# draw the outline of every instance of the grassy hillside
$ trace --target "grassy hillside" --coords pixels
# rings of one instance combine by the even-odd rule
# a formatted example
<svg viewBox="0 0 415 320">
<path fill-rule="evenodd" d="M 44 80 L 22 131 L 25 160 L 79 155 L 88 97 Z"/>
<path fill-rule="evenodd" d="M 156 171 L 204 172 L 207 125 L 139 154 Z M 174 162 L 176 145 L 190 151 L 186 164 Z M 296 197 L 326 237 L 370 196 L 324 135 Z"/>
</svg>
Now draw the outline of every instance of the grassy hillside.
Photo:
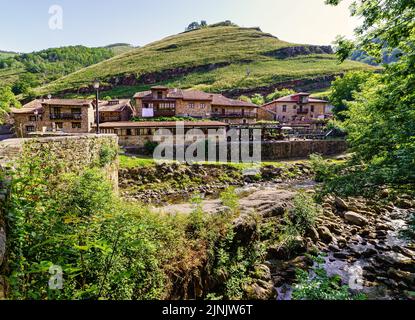
<svg viewBox="0 0 415 320">
<path fill-rule="evenodd" d="M 112 44 L 104 47 L 104 48 L 109 49 L 116 55 L 117 55 L 128 52 L 134 49 L 135 48 L 131 45 L 126 43 L 115 43 L 117 44 Z"/>
<path fill-rule="evenodd" d="M 281 40 L 256 28 L 226 27 L 207 28 L 175 35 L 128 52 L 97 64 L 80 70 L 38 89 L 39 94 L 55 93 L 70 89 L 77 89 L 90 85 L 94 78 L 98 78 L 105 83 L 111 80 L 113 89 L 106 94 L 117 96 L 129 96 L 135 91 L 144 89 L 155 83 L 159 83 L 186 88 L 191 87 L 209 91 L 221 91 L 231 89 L 255 88 L 261 86 L 266 86 L 293 79 L 303 79 L 325 75 L 335 74 L 349 70 L 364 69 L 371 69 L 368 65 L 352 61 L 347 61 L 339 65 L 334 55 L 324 54 L 302 55 L 286 59 L 273 57 L 271 53 L 276 50 L 289 47 L 298 46 Z M 162 81 L 151 81 L 151 75 L 155 74 L 163 78 L 163 73 L 167 74 Z M 136 80 L 125 85 L 125 78 Z M 213 64 L 216 66 L 209 68 L 208 66 Z"/>
<path fill-rule="evenodd" d="M 0 55 L 0 85 L 8 85 L 14 88 L 16 94 L 24 93 L 30 88 L 45 84 L 85 67 L 113 57 L 118 47 L 111 48 L 89 48 L 82 46 L 68 46 L 70 47 L 54 48 L 31 53 L 17 54 L 4 54 Z"/>
</svg>

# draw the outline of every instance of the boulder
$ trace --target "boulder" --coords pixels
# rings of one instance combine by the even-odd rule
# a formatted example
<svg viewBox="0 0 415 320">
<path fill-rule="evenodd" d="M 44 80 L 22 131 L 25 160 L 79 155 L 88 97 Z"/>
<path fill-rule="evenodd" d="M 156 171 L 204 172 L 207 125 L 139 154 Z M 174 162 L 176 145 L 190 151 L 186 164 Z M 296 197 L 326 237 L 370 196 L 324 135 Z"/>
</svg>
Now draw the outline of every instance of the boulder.
<svg viewBox="0 0 415 320">
<path fill-rule="evenodd" d="M 244 214 L 240 216 L 240 217 L 233 221 L 233 227 L 235 234 L 235 240 L 244 243 L 248 243 L 252 241 L 256 237 L 257 233 L 257 223 L 255 219 L 251 216 L 246 214 Z"/>
<path fill-rule="evenodd" d="M 368 223 L 368 219 L 367 219 L 363 216 L 362 215 L 352 211 L 345 212 L 344 219 L 351 224 L 359 226 L 366 226 Z"/>
<path fill-rule="evenodd" d="M 332 234 L 328 228 L 324 226 L 320 226 L 322 227 L 319 227 L 317 231 L 318 231 L 319 237 L 324 243 L 328 244 L 334 241 L 334 238 Z"/>
<path fill-rule="evenodd" d="M 270 281 L 256 280 L 255 282 L 245 287 L 245 291 L 246 295 L 249 300 L 268 300 L 272 299 L 276 296 L 276 292 L 273 285 L 272 281 Z"/>
<path fill-rule="evenodd" d="M 337 208 L 344 211 L 344 210 L 348 210 L 348 205 L 343 199 L 339 197 L 335 197 L 334 202 L 335 200 L 335 204 Z"/>
</svg>

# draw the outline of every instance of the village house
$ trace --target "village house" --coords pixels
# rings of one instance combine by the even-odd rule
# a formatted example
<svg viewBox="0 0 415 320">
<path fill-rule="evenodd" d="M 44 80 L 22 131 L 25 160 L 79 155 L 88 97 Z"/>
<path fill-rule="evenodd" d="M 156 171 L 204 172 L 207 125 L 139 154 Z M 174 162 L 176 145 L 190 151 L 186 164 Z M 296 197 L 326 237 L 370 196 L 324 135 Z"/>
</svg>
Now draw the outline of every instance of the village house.
<svg viewBox="0 0 415 320">
<path fill-rule="evenodd" d="M 11 113 L 16 133 L 18 137 L 26 137 L 31 133 L 36 132 L 59 131 L 67 133 L 86 133 L 90 132 L 94 121 L 94 115 L 93 100 L 77 99 L 37 99 L 25 105 L 21 108 L 12 108 Z"/>
<path fill-rule="evenodd" d="M 329 105 L 328 101 L 323 100 L 310 97 L 310 93 L 297 93 L 295 94 L 289 95 L 275 100 L 262 106 L 258 110 L 258 119 L 268 121 L 277 121 L 282 124 L 293 125 L 300 124 L 311 125 L 332 117 L 332 109 Z"/>
<path fill-rule="evenodd" d="M 129 99 L 115 99 L 107 101 L 100 101 L 99 103 L 100 123 L 109 122 L 128 121 L 132 119 L 133 113 L 133 109 Z"/>
<path fill-rule="evenodd" d="M 168 117 L 172 117 L 177 116 L 219 120 L 229 124 L 248 123 L 256 123 L 258 105 L 251 103 L 227 98 L 220 94 L 213 94 L 195 90 L 191 90 L 173 89 L 161 86 L 154 86 L 151 90 L 137 93 L 134 97 L 136 101 L 136 111 L 139 117 L 143 118 Z"/>
<path fill-rule="evenodd" d="M 119 144 L 122 146 L 144 147 L 147 142 L 154 142 L 154 136 L 157 130 L 164 129 L 168 130 L 174 137 L 180 136 L 180 132 L 175 131 L 181 125 L 183 130 L 182 135 L 186 135 L 190 130 L 197 129 L 201 132 L 197 135 L 189 134 L 191 136 L 191 140 L 183 141 L 186 143 L 192 143 L 198 139 L 207 139 L 208 135 L 212 130 L 217 132 L 217 137 L 220 139 L 226 139 L 226 132 L 227 124 L 222 122 L 214 121 L 186 121 L 182 122 L 168 121 L 152 121 L 134 122 L 131 121 L 127 122 L 108 122 L 100 125 L 100 133 L 107 134 L 117 134 L 119 138 Z"/>
</svg>

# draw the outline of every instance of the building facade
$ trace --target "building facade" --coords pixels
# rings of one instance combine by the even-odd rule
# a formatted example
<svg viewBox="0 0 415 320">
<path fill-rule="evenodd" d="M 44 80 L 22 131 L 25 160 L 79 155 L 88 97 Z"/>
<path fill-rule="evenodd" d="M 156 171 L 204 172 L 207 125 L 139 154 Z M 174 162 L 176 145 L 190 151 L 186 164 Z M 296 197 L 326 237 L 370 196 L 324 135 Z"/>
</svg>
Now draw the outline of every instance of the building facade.
<svg viewBox="0 0 415 320">
<path fill-rule="evenodd" d="M 165 129 L 172 134 L 174 141 L 179 137 L 183 138 L 186 144 L 195 142 L 195 140 L 208 138 L 208 133 L 217 133 L 218 139 L 226 139 L 226 132 L 227 124 L 225 123 L 214 121 L 188 121 L 182 122 L 168 121 L 166 122 L 154 121 L 130 122 L 111 122 L 100 124 L 100 132 L 106 134 L 117 134 L 119 138 L 119 143 L 121 146 L 136 147 L 142 147 L 149 142 L 155 142 L 155 135 L 158 130 Z"/>
<path fill-rule="evenodd" d="M 127 121 L 131 120 L 134 111 L 132 107 L 129 99 L 113 99 L 115 100 L 103 101 L 99 102 L 100 123 L 109 122 Z"/>
<path fill-rule="evenodd" d="M 86 133 L 90 132 L 94 123 L 94 115 L 93 100 L 73 99 L 44 99 L 40 100 L 35 100 L 18 109 L 14 107 L 11 111 L 15 131 L 18 137 L 27 137 L 30 133 L 35 132 L 61 131 L 67 133 Z"/>
<path fill-rule="evenodd" d="M 176 116 L 218 120 L 227 123 L 256 123 L 258 106 L 251 103 L 227 98 L 222 95 L 206 93 L 201 91 L 193 90 L 172 89 L 166 87 L 159 86 L 152 87 L 150 91 L 140 92 L 134 96 L 136 103 L 136 110 L 137 116 L 141 118 L 172 117 Z"/>
<path fill-rule="evenodd" d="M 297 93 L 277 99 L 260 107 L 258 111 L 258 119 L 268 121 L 277 121 L 283 124 L 311 124 L 319 122 L 332 117 L 332 112 L 330 107 L 328 101 L 312 98 L 309 93 Z"/>
</svg>

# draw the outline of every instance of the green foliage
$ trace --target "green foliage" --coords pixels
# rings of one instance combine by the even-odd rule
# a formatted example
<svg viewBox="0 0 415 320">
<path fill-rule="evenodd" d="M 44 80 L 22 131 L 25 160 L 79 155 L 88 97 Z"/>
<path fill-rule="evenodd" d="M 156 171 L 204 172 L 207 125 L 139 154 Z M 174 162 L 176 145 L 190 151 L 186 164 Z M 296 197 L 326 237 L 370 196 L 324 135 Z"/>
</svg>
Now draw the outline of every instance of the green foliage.
<svg viewBox="0 0 415 320">
<path fill-rule="evenodd" d="M 145 149 L 147 154 L 150 155 L 152 155 L 157 147 L 159 143 L 151 141 L 147 141 L 144 146 Z"/>
<path fill-rule="evenodd" d="M 324 259 L 320 257 L 314 259 L 317 264 L 311 271 L 310 273 L 301 269 L 297 269 L 297 282 L 294 286 L 292 296 L 294 300 L 364 300 L 366 299 L 365 295 L 361 294 L 354 295 L 350 293 L 348 286 L 342 285 L 341 282 L 341 278 L 337 275 L 329 277 L 324 267 Z"/>
<path fill-rule="evenodd" d="M 89 48 L 82 46 L 67 46 L 69 47 L 54 48 L 26 54 L 17 54 L 5 57 L 0 56 L 0 75 L 3 79 L 0 80 L 11 85 L 15 94 L 22 94 L 26 95 L 30 93 L 31 89 L 62 77 L 83 68 L 97 63 L 110 58 L 115 55 L 113 50 L 109 48 Z"/>
<path fill-rule="evenodd" d="M 376 58 L 380 58 L 386 49 L 389 53 L 396 49 L 402 53 L 399 61 L 385 66 L 384 71 L 378 75 L 371 77 L 360 86 L 360 92 L 353 95 L 353 100 L 345 104 L 349 110 L 345 112 L 346 120 L 344 126 L 349 135 L 349 142 L 356 156 L 348 167 L 336 171 L 339 175 L 337 181 L 332 180 L 331 186 L 346 192 L 360 191 L 364 192 L 367 187 L 372 188 L 384 184 L 388 184 L 396 186 L 407 184 L 413 186 L 415 181 L 415 142 L 413 132 L 415 132 L 415 94 L 413 89 L 415 85 L 415 48 L 413 44 L 415 40 L 415 3 L 411 1 L 400 0 L 394 1 L 390 0 L 384 1 L 374 0 L 372 1 L 354 1 L 352 8 L 352 15 L 362 18 L 363 24 L 357 30 L 358 41 L 355 46 Z M 346 45 L 341 43 L 340 58 L 346 58 L 352 48 L 349 41 Z M 350 180 L 345 191 L 344 180 L 347 176 Z"/>
<path fill-rule="evenodd" d="M 13 93 L 11 89 L 12 88 L 5 86 L 7 87 L 0 87 L 0 124 L 2 123 L 6 115 L 10 110 L 11 107 L 15 107 L 17 108 L 21 106 L 20 102 L 17 99 Z"/>
<path fill-rule="evenodd" d="M 322 182 L 327 179 L 328 179 L 331 173 L 331 168 L 328 162 L 324 160 L 322 156 L 318 154 L 314 154 L 310 155 L 310 164 L 315 175 L 315 178 L 314 178 L 316 182 Z"/>
<path fill-rule="evenodd" d="M 176 296 L 187 297 L 187 292 L 194 292 L 190 284 L 200 280 L 200 270 L 206 270 L 207 274 L 216 275 L 220 280 L 208 297 L 240 298 L 243 294 L 243 287 L 249 280 L 254 264 L 263 260 L 263 249 L 255 242 L 242 245 L 235 237 L 232 224 L 233 214 L 205 215 L 201 207 L 201 197 L 194 197 L 195 211 L 190 215 L 158 215 L 143 207 L 125 203 L 112 193 L 111 186 L 100 169 L 87 169 L 79 173 L 61 174 L 63 167 L 51 154 L 44 152 L 36 156 L 22 158 L 13 174 L 10 200 L 7 206 L 7 222 L 10 228 L 8 239 L 10 251 L 9 267 L 10 299 L 45 299 L 95 299 L 124 300 L 163 299 Z M 49 268 L 55 265 L 63 267 L 63 289 L 53 290 L 48 287 L 50 277 Z M 225 198 L 234 201 L 233 195 Z"/>
<path fill-rule="evenodd" d="M 255 104 L 260 106 L 261 105 L 265 104 L 265 100 L 263 96 L 259 94 L 254 94 L 251 98 L 251 102 Z"/>
<path fill-rule="evenodd" d="M 271 102 L 279 98 L 290 95 L 295 93 L 295 91 L 291 89 L 285 89 L 287 88 L 280 90 L 276 90 L 275 92 L 270 94 L 266 96 L 265 101 L 266 103 Z"/>
<path fill-rule="evenodd" d="M 115 160 L 118 154 L 118 147 L 113 146 L 105 144 L 101 146 L 101 149 L 99 155 L 99 162 L 101 167 L 103 167 L 109 164 Z"/>
<path fill-rule="evenodd" d="M 322 209 L 320 205 L 318 205 L 310 195 L 304 192 L 299 192 L 295 197 L 293 203 L 293 208 L 288 211 L 284 217 L 284 224 L 282 228 L 279 241 L 281 245 L 287 248 L 290 253 L 297 248 L 298 243 L 297 239 L 304 236 L 309 229 L 315 226 L 316 218 L 322 213 Z"/>
<path fill-rule="evenodd" d="M 333 111 L 335 115 L 338 119 L 344 120 L 345 116 L 343 112 L 347 109 L 347 102 L 352 101 L 355 94 L 359 94 L 361 91 L 361 86 L 371 77 L 371 73 L 366 72 L 362 71 L 356 71 L 347 73 L 342 77 L 337 77 L 335 81 L 333 81 L 329 98 L 331 104 L 335 107 Z"/>
<path fill-rule="evenodd" d="M 231 212 L 234 212 L 232 213 L 238 212 L 239 208 L 239 198 L 235 191 L 236 191 L 236 187 L 230 187 L 223 191 L 220 195 L 220 199 L 221 201 L 224 206 L 230 208 Z"/>
</svg>

